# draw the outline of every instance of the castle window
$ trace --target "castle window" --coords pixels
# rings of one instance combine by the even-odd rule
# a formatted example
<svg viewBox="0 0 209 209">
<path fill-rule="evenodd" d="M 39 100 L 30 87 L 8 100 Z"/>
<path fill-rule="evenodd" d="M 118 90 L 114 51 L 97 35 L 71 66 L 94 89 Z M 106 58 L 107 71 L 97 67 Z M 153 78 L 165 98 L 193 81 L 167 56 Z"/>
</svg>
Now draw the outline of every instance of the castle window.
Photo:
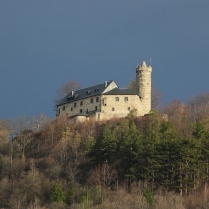
<svg viewBox="0 0 209 209">
<path fill-rule="evenodd" d="M 80 106 L 84 105 L 83 104 L 83 101 L 80 101 Z"/>
<path fill-rule="evenodd" d="M 99 102 L 99 97 L 96 97 L 96 102 Z"/>
<path fill-rule="evenodd" d="M 75 99 L 78 98 L 79 94 L 75 94 Z"/>
<path fill-rule="evenodd" d="M 74 107 L 78 106 L 77 105 L 77 103 L 74 103 Z"/>
<path fill-rule="evenodd" d="M 82 113 L 82 109 L 80 109 L 80 113 Z"/>
<path fill-rule="evenodd" d="M 90 101 L 90 103 L 93 103 L 93 98 L 91 98 Z"/>
<path fill-rule="evenodd" d="M 115 101 L 119 101 L 119 97 L 115 97 Z"/>
<path fill-rule="evenodd" d="M 73 107 L 71 107 L 71 111 L 73 111 Z"/>
<path fill-rule="evenodd" d="M 128 107 L 128 111 L 130 111 L 130 107 Z"/>
<path fill-rule="evenodd" d="M 124 101 L 128 101 L 128 97 L 124 97 Z"/>
<path fill-rule="evenodd" d="M 88 114 L 88 109 L 86 111 Z"/>
<path fill-rule="evenodd" d="M 97 88 L 96 87 L 95 92 L 98 92 L 99 90 L 99 88 Z"/>
<path fill-rule="evenodd" d="M 97 110 L 97 106 L 95 106 L 95 110 Z"/>
<path fill-rule="evenodd" d="M 107 100 L 105 97 L 102 102 L 103 102 L 103 106 L 104 106 L 108 105 L 106 104 Z"/>
<path fill-rule="evenodd" d="M 65 111 L 65 106 L 64 107 L 63 105 L 62 110 Z"/>
<path fill-rule="evenodd" d="M 112 111 L 115 111 L 115 108 L 113 106 Z"/>
</svg>

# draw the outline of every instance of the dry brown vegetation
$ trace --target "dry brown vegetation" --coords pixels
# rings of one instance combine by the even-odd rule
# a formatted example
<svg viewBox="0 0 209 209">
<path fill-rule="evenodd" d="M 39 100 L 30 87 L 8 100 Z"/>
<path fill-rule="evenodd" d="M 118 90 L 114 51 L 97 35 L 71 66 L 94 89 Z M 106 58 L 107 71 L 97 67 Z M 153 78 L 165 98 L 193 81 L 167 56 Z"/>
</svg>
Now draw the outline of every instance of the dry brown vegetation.
<svg viewBox="0 0 209 209">
<path fill-rule="evenodd" d="M 208 187 L 209 177 L 209 129 L 208 104 L 209 98 L 208 93 L 189 99 L 188 105 L 178 101 L 172 101 L 164 110 L 165 116 L 154 111 L 143 117 L 135 117 L 133 113 L 125 118 L 99 122 L 90 121 L 81 123 L 73 123 L 65 117 L 60 117 L 54 121 L 45 120 L 43 124 L 43 117 L 34 119 L 26 118 L 20 118 L 9 121 L 0 121 L 0 208 L 35 209 L 41 208 L 46 209 L 50 208 L 93 209 L 162 209 L 205 209 L 209 208 L 209 191 Z"/>
</svg>

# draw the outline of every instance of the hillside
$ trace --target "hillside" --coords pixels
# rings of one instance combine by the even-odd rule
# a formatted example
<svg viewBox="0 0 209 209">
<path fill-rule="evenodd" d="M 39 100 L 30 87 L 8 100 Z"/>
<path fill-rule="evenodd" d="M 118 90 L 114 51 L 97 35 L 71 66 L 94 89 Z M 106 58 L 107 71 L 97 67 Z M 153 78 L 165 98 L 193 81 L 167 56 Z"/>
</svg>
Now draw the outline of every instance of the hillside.
<svg viewBox="0 0 209 209">
<path fill-rule="evenodd" d="M 208 94 L 203 94 L 193 98 L 186 105 L 179 101 L 173 101 L 163 110 L 164 116 L 154 111 L 143 117 L 136 117 L 133 111 L 125 118 L 116 119 L 100 122 L 91 121 L 80 123 L 73 123 L 65 117 L 60 117 L 53 121 L 48 122 L 40 129 L 28 129 L 20 132 L 10 141 L 6 140 L 11 132 L 4 120 L 0 122 L 0 150 L 1 154 L 0 163 L 0 208 L 119 208 L 157 208 L 207 208 L 209 195 L 208 191 L 209 161 L 209 139 Z"/>
</svg>

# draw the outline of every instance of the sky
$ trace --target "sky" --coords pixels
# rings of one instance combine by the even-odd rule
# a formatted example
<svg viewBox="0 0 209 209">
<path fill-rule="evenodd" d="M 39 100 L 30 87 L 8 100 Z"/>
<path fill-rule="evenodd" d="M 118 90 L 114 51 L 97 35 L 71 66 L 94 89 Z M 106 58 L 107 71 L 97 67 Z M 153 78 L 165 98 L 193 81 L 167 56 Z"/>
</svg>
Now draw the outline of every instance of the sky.
<svg viewBox="0 0 209 209">
<path fill-rule="evenodd" d="M 112 80 L 116 81 L 119 87 L 126 87 L 135 76 L 135 67 L 145 61 L 153 67 L 152 80 L 152 86 L 162 94 L 162 102 L 164 106 L 176 99 L 187 102 L 190 97 L 209 92 L 209 11 L 209 0 L 157 0 L 69 0 L 21 0 L 17 1 L 7 0 L 0 0 L 0 119 L 14 118 L 24 116 L 44 114 L 51 118 L 55 117 L 54 105 L 53 101 L 56 97 L 57 91 L 61 86 L 71 80 L 78 82 L 84 88 Z"/>
</svg>

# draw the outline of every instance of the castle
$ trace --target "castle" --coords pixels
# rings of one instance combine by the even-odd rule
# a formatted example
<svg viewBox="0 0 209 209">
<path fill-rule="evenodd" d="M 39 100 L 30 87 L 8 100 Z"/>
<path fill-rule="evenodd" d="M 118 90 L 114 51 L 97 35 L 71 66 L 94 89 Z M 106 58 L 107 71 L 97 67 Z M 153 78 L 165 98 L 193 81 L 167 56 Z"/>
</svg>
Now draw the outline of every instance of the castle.
<svg viewBox="0 0 209 209">
<path fill-rule="evenodd" d="M 77 121 L 83 121 L 87 119 L 93 119 L 97 121 L 118 117 L 118 118 L 127 116 L 131 110 L 137 109 L 137 116 L 142 116 L 149 113 L 151 109 L 151 79 L 152 67 L 147 65 L 144 60 L 141 65 L 136 67 L 136 90 L 127 89 L 118 87 L 115 81 L 104 82 L 104 83 L 93 86 L 75 91 L 73 91 L 66 96 L 57 106 L 57 116 L 64 115 L 68 115 L 68 117 L 73 119 Z"/>
</svg>

